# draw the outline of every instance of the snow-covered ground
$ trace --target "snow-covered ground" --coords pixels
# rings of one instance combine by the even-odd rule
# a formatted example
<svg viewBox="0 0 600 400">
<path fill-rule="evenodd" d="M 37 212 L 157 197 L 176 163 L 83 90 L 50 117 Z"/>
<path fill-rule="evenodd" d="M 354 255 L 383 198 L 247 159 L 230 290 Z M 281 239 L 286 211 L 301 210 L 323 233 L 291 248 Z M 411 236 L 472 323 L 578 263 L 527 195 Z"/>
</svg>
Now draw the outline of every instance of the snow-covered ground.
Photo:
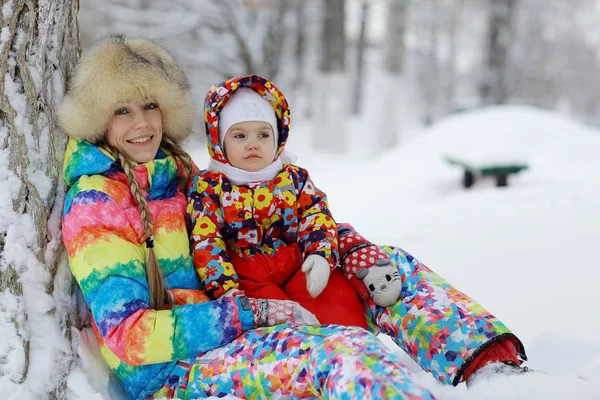
<svg viewBox="0 0 600 400">
<path fill-rule="evenodd" d="M 439 385 L 407 357 L 403 356 L 417 374 L 417 379 L 429 387 L 441 399 L 600 399 L 600 271 L 598 257 L 598 239 L 600 235 L 600 133 L 552 113 L 524 107 L 505 106 L 447 117 L 408 143 L 369 161 L 361 156 L 359 141 L 350 156 L 328 156 L 309 149 L 311 125 L 292 125 L 289 148 L 299 156 L 297 163 L 307 168 L 316 184 L 327 193 L 336 220 L 350 222 L 371 240 L 404 248 L 504 321 L 524 342 L 530 360 L 526 365 L 533 369 L 546 372 L 484 381 L 468 390 L 462 385 L 456 388 Z M 501 159 L 526 161 L 530 169 L 509 178 L 509 188 L 496 188 L 492 180 L 480 180 L 469 191 L 461 187 L 462 170 L 444 163 L 444 155 L 453 155 L 478 162 Z M 207 155 L 203 147 L 190 150 L 199 165 L 206 165 Z M 402 352 L 383 336 L 394 351 Z M 360 128 L 361 134 L 368 135 L 368 130 Z"/>
</svg>

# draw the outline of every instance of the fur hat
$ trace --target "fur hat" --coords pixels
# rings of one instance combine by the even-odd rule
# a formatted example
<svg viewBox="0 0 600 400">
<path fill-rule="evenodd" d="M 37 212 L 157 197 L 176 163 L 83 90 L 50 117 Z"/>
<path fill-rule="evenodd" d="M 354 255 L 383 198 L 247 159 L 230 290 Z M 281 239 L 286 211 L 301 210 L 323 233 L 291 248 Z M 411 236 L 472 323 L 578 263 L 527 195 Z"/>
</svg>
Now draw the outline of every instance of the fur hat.
<svg viewBox="0 0 600 400">
<path fill-rule="evenodd" d="M 224 138 L 227 132 L 233 125 L 243 122 L 258 121 L 270 124 L 273 130 L 275 140 L 274 145 L 276 150 L 278 143 L 278 130 L 277 117 L 274 109 L 270 102 L 257 93 L 251 88 L 243 87 L 236 90 L 225 104 L 219 114 L 219 140 L 222 146 Z"/>
<path fill-rule="evenodd" d="M 162 113 L 163 125 L 163 135 L 178 143 L 187 137 L 191 132 L 193 123 L 194 111 L 189 84 L 183 72 L 166 50 L 148 40 L 142 39 L 127 39 L 121 36 L 114 36 L 105 39 L 84 53 L 70 82 L 70 87 L 58 109 L 59 123 L 66 134 L 71 137 L 81 138 L 95 143 L 103 138 L 118 103 L 131 101 L 141 104 L 150 101 L 157 102 Z"/>
</svg>

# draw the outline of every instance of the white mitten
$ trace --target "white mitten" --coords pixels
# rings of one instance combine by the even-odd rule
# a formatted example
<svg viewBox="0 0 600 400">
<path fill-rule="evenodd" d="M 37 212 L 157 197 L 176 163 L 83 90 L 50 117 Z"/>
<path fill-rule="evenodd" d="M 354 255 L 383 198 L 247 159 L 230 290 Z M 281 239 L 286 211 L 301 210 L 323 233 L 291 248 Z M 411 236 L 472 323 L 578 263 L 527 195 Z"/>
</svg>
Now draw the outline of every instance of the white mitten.
<svg viewBox="0 0 600 400">
<path fill-rule="evenodd" d="M 307 289 L 309 293 L 313 298 L 318 296 L 323 291 L 327 284 L 330 274 L 330 266 L 328 261 L 324 257 L 314 254 L 308 256 L 303 263 L 301 269 L 306 275 L 307 285 Z"/>
</svg>

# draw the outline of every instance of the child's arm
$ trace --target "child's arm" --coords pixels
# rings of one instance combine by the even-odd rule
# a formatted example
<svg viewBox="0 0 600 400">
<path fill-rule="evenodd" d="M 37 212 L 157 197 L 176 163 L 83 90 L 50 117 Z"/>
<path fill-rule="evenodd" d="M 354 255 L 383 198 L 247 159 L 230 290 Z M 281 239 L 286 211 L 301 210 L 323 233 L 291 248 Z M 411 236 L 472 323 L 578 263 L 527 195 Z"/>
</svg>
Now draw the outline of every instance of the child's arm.
<svg viewBox="0 0 600 400">
<path fill-rule="evenodd" d="M 337 267 L 339 259 L 337 237 L 337 226 L 329 210 L 326 195 L 324 192 L 315 187 L 309 176 L 307 171 L 293 165 L 290 169 L 290 173 L 297 189 L 297 202 L 299 222 L 298 237 L 298 241 L 305 260 L 310 255 L 317 255 L 325 258 L 328 262 L 331 268 Z"/>
<path fill-rule="evenodd" d="M 221 207 L 219 194 L 221 183 L 218 175 L 205 171 L 201 171 L 192 178 L 188 192 L 188 202 L 186 219 L 190 236 L 190 244 L 195 267 L 201 281 L 207 293 L 213 298 L 217 298 L 232 288 L 238 288 L 238 277 L 234 270 L 227 253 L 226 244 L 221 234 L 221 229 L 224 225 L 223 212 Z"/>
</svg>

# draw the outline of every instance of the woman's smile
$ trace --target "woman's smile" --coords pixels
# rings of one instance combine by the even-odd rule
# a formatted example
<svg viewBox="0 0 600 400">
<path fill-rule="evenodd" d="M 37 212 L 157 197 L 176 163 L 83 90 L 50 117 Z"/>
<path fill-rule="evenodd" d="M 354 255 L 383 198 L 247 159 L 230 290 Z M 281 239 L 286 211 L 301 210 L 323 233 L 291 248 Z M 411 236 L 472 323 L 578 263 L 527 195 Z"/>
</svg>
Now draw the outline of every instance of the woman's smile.
<svg viewBox="0 0 600 400">
<path fill-rule="evenodd" d="M 146 144 L 154 138 L 154 135 L 146 135 L 148 136 L 143 136 L 128 140 L 127 141 L 128 143 L 137 144 Z"/>
</svg>

